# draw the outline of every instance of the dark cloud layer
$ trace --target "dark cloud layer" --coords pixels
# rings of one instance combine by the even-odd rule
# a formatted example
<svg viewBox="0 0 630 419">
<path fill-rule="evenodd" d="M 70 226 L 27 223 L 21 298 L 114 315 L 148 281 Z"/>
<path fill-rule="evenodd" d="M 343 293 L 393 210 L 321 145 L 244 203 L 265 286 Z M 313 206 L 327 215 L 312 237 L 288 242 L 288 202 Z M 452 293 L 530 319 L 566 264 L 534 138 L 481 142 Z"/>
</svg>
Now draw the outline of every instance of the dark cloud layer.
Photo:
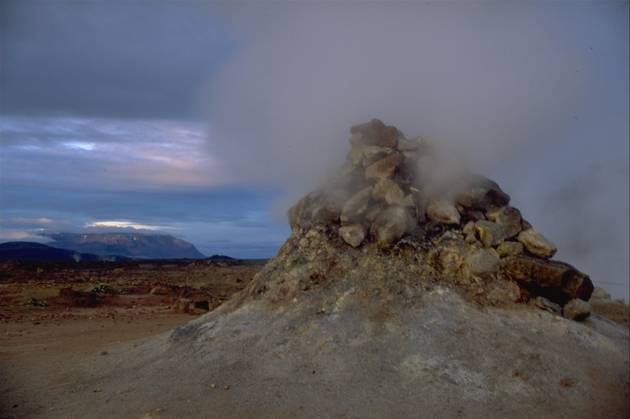
<svg viewBox="0 0 630 419">
<path fill-rule="evenodd" d="M 89 2 L 8 0 L 0 2 L 0 46 L 1 50 L 0 87 L 2 91 L 2 113 L 58 113 L 126 117 L 194 117 L 197 109 L 197 93 L 201 85 L 209 78 L 233 47 L 220 22 L 205 2 L 156 2 L 106 1 Z"/>
</svg>

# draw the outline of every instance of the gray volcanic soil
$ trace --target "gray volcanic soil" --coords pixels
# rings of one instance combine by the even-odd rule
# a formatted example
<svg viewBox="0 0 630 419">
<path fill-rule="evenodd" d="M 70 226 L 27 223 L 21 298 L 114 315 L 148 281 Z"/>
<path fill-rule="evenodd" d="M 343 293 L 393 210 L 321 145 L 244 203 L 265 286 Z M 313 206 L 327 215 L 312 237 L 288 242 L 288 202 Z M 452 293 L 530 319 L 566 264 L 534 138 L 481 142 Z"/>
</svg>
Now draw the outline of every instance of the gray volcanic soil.
<svg viewBox="0 0 630 419">
<path fill-rule="evenodd" d="M 378 252 L 368 246 L 356 250 L 328 238 L 324 233 L 312 231 L 303 236 L 295 234 L 241 294 L 205 316 L 136 347 L 121 346 L 106 356 L 78 364 L 69 374 L 80 379 L 59 394 L 47 417 L 211 417 L 530 417 L 579 418 L 628 416 L 628 330 L 594 315 L 582 324 L 527 305 L 480 306 L 457 288 L 433 278 L 428 264 L 412 263 L 418 252 Z"/>
</svg>

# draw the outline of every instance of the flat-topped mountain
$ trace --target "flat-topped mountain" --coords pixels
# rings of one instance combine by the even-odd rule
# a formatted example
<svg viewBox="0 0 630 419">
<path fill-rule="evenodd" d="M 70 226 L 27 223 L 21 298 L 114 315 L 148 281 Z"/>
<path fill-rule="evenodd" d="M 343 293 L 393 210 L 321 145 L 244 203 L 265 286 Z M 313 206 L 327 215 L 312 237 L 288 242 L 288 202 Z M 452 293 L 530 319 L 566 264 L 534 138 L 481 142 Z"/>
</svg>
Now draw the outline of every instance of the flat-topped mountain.
<svg viewBox="0 0 630 419">
<path fill-rule="evenodd" d="M 135 258 L 162 259 L 175 259 L 179 258 L 200 259 L 205 257 L 193 244 L 166 234 L 130 233 L 112 232 L 114 233 L 52 233 L 47 236 L 54 240 L 50 244 L 51 246 L 100 255 L 117 255 Z"/>
</svg>

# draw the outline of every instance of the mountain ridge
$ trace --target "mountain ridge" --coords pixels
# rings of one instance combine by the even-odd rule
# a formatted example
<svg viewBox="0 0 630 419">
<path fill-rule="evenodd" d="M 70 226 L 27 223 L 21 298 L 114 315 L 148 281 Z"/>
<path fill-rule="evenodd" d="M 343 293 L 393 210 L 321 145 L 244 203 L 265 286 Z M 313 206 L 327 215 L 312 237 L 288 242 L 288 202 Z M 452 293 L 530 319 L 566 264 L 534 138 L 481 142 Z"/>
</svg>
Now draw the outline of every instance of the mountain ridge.
<svg viewBox="0 0 630 419">
<path fill-rule="evenodd" d="M 53 240 L 50 245 L 82 252 L 95 254 L 100 256 L 116 254 L 125 257 L 151 259 L 202 259 L 206 257 L 191 243 L 167 234 L 156 234 L 119 232 L 97 233 L 61 233 L 49 233 L 45 235 Z"/>
<path fill-rule="evenodd" d="M 104 257 L 93 254 L 77 252 L 73 250 L 58 248 L 35 242 L 6 242 L 0 244 L 0 260 L 5 261 L 11 260 L 15 261 L 32 262 L 91 262 L 104 260 Z M 108 256 L 111 258 L 116 256 Z"/>
</svg>

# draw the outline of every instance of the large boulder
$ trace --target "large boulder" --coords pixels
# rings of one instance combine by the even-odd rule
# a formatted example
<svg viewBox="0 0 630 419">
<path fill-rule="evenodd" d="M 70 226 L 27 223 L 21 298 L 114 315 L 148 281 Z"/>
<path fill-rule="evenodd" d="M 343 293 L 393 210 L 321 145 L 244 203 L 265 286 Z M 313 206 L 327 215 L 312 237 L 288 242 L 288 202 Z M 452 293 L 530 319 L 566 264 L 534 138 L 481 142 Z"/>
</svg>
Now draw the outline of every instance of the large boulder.
<svg viewBox="0 0 630 419">
<path fill-rule="evenodd" d="M 494 222 L 486 220 L 479 220 L 474 224 L 474 228 L 480 241 L 485 247 L 489 247 L 496 246 L 502 242 L 506 237 L 504 228 L 500 225 Z"/>
<path fill-rule="evenodd" d="M 386 126 L 382 121 L 373 118 L 371 121 L 363 124 L 356 125 L 351 127 L 350 131 L 353 136 L 353 141 L 368 145 L 372 145 L 384 147 L 395 148 L 398 144 L 398 140 L 402 135 L 395 126 Z"/>
<path fill-rule="evenodd" d="M 497 253 L 492 249 L 472 249 L 465 258 L 465 263 L 470 273 L 475 274 L 479 274 L 494 273 L 498 271 L 500 263 L 500 259 Z"/>
<path fill-rule="evenodd" d="M 470 208 L 487 210 L 496 207 L 501 207 L 507 205 L 511 198 L 501 189 L 497 183 L 487 178 L 480 176 L 471 176 L 471 180 L 465 184 L 462 191 L 457 195 L 456 199 L 457 203 L 465 207 Z"/>
<path fill-rule="evenodd" d="M 345 242 L 353 247 L 358 247 L 363 241 L 366 235 L 366 231 L 362 224 L 354 224 L 353 225 L 343 226 L 339 228 L 339 235 Z"/>
<path fill-rule="evenodd" d="M 454 204 L 448 200 L 444 199 L 433 199 L 428 202 L 426 213 L 429 219 L 436 222 L 446 224 L 460 224 L 460 215 Z"/>
<path fill-rule="evenodd" d="M 523 253 L 525 247 L 519 242 L 509 241 L 505 241 L 497 246 L 496 250 L 500 257 L 515 256 Z"/>
<path fill-rule="evenodd" d="M 551 258 L 556 253 L 557 249 L 555 245 L 541 234 L 532 228 L 522 231 L 518 236 L 518 241 L 522 243 L 527 250 L 534 255 L 544 258 Z"/>
<path fill-rule="evenodd" d="M 553 301 L 563 304 L 572 299 L 578 298 L 588 301 L 593 290 L 593 285 L 589 277 L 570 265 L 562 262 L 546 260 L 524 255 L 504 257 L 501 262 L 501 273 L 507 278 L 517 282 L 526 288 L 548 297 Z"/>
<path fill-rule="evenodd" d="M 587 302 L 581 299 L 573 299 L 566 304 L 563 308 L 562 312 L 564 317 L 574 320 L 578 321 L 582 321 L 588 317 L 591 312 L 591 305 Z"/>
<path fill-rule="evenodd" d="M 497 281 L 488 291 L 487 299 L 491 304 L 500 305 L 507 303 L 511 303 L 518 302 L 521 297 L 521 290 L 519 286 L 515 283 L 511 281 Z"/>
<path fill-rule="evenodd" d="M 403 155 L 398 152 L 394 152 L 380 159 L 366 167 L 365 172 L 365 177 L 368 179 L 379 179 L 386 178 L 388 179 L 393 178 L 399 166 L 403 160 Z"/>
<path fill-rule="evenodd" d="M 498 224 L 503 229 L 504 239 L 512 238 L 519 234 L 522 228 L 522 218 L 519 210 L 511 206 L 508 206 L 488 211 L 486 215 L 488 219 Z"/>
</svg>

